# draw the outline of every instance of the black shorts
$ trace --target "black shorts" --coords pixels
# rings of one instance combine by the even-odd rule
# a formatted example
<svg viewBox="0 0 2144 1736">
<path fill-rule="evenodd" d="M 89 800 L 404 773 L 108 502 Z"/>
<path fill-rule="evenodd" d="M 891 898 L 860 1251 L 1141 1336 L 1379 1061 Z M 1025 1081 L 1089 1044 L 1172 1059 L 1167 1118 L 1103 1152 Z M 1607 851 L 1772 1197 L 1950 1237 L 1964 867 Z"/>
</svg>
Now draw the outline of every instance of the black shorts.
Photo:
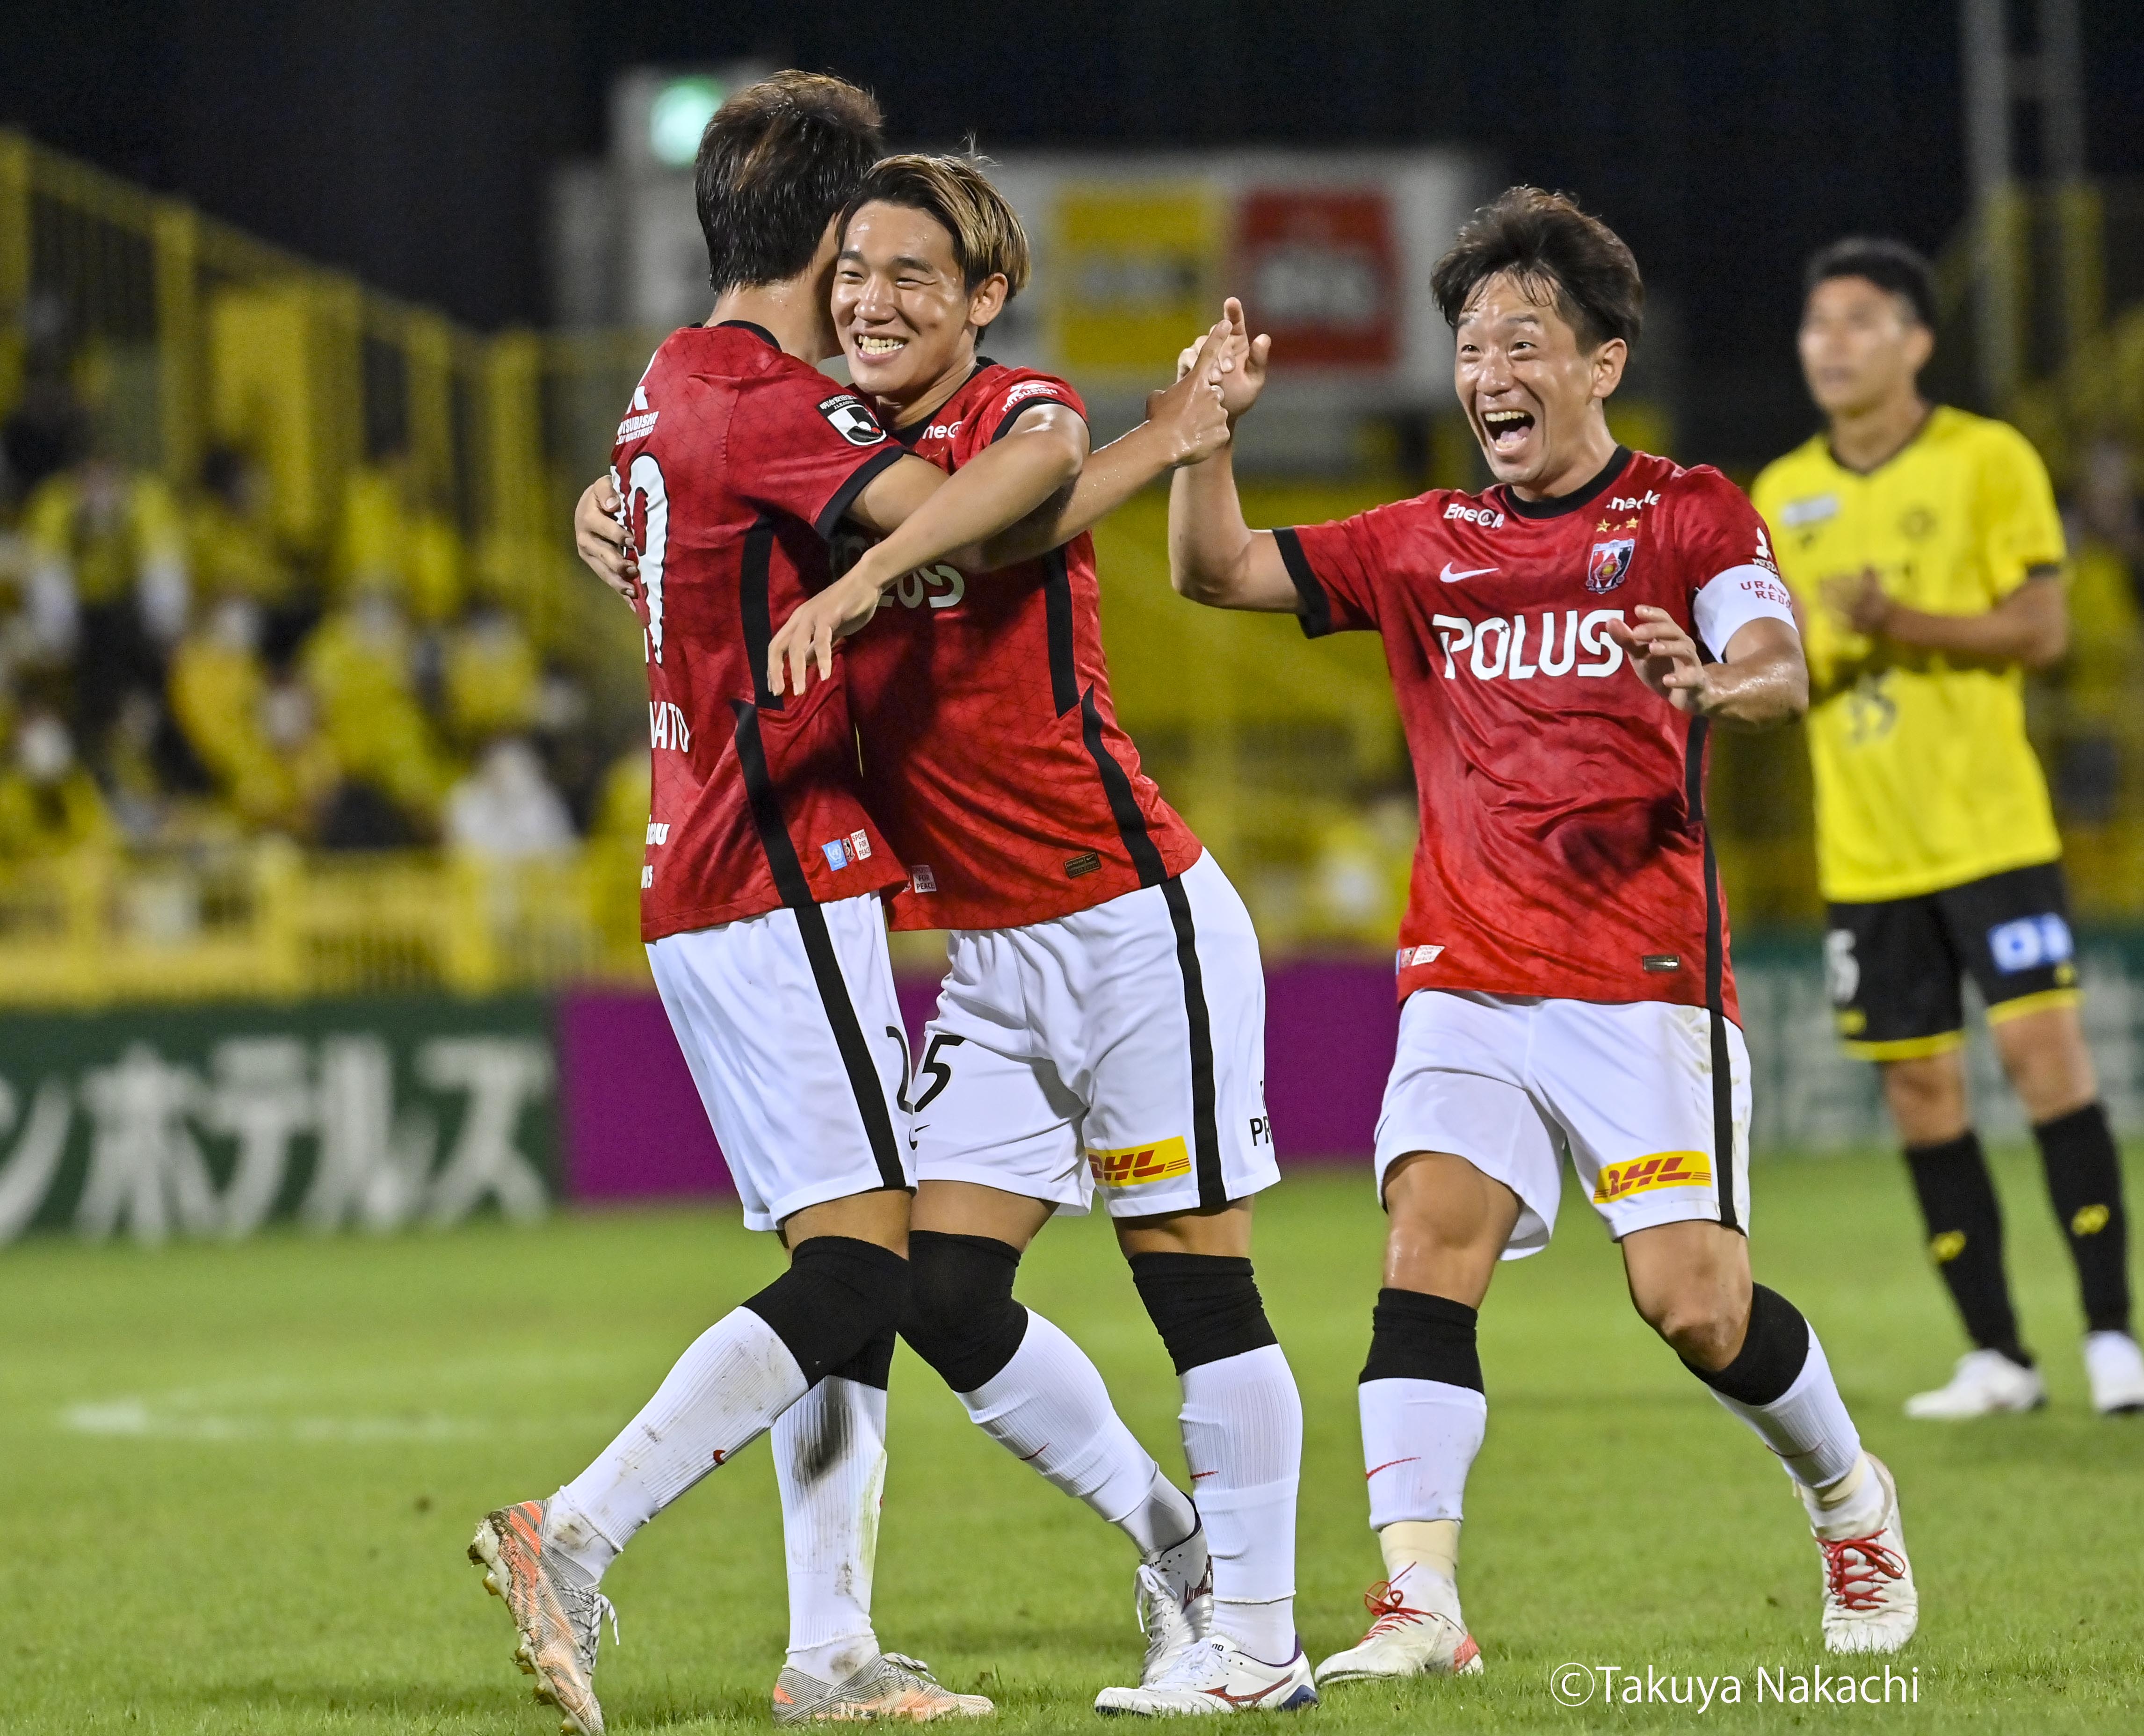
<svg viewBox="0 0 2144 1736">
<path fill-rule="evenodd" d="M 1849 1053 L 1875 1060 L 1907 1059 L 1944 1052 L 1963 1042 L 1963 979 L 1969 974 L 1987 1004 L 1991 1022 L 2077 999 L 2077 975 L 2061 864 L 2052 862 L 2012 870 L 1927 895 L 1880 902 L 1830 905 L 1825 950 L 1828 984 L 1839 1030 Z"/>
</svg>

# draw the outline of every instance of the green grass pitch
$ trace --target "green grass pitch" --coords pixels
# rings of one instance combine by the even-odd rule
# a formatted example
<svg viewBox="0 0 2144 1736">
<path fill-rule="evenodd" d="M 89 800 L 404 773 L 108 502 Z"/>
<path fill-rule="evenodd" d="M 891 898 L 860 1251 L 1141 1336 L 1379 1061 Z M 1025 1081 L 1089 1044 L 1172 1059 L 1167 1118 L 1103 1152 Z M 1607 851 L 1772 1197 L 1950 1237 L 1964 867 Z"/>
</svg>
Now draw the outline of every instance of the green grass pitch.
<svg viewBox="0 0 2144 1736">
<path fill-rule="evenodd" d="M 45 1242 L 0 1252 L 0 1729 L 44 1731 L 543 1733 L 557 1727 L 510 1663 L 510 1626 L 462 1555 L 476 1518 L 490 1505 L 549 1492 L 628 1416 L 694 1333 L 775 1272 L 778 1250 L 719 1211 L 564 1216 L 540 1229 L 141 1251 Z M 1308 1718 L 1329 1730 L 2144 1729 L 2144 1422 L 2098 1420 L 2086 1404 L 2069 1275 L 2029 1156 L 2001 1163 L 2022 1307 L 2054 1398 L 2042 1414 L 1958 1428 L 1904 1422 L 1899 1401 L 1943 1375 L 1959 1344 L 1917 1241 L 1896 1158 L 1765 1163 L 1756 1173 L 1756 1270 L 1816 1321 L 1869 1441 L 1898 1471 L 1924 1605 L 1922 1634 L 1895 1667 L 1919 1672 L 1916 1705 L 1754 1704 L 1757 1669 L 1806 1675 L 1819 1666 L 1816 1555 L 1779 1471 L 1630 1314 L 1611 1248 L 1576 1197 L 1552 1250 L 1500 1273 L 1482 1327 L 1491 1430 L 1471 1488 L 1462 1574 L 1487 1673 L 1479 1680 L 1339 1688 Z M 1137 1668 L 1128 1549 L 975 1431 L 932 1375 L 904 1350 L 894 1376 L 892 1441 L 876 1598 L 881 1639 L 997 1698 L 1006 1731 L 1093 1729 L 1092 1694 Z M 786 1630 L 774 1476 L 757 1447 L 649 1527 L 610 1576 L 625 1644 L 604 1649 L 598 1679 L 613 1731 L 762 1729 Z M 1260 1277 L 1306 1404 L 1298 1621 L 1313 1657 L 1353 1640 L 1378 1560 L 1365 1519 L 1353 1390 L 1376 1282 L 1381 1222 L 1361 1169 L 1292 1178 L 1259 1204 Z M 1174 1380 L 1102 1223 L 1070 1220 L 1046 1232 L 1023 1270 L 1022 1292 L 1093 1352 L 1134 1428 L 1180 1476 Z M 1547 1679 L 1565 1661 L 1743 1681 L 1740 1705 L 1558 1705 Z"/>
</svg>

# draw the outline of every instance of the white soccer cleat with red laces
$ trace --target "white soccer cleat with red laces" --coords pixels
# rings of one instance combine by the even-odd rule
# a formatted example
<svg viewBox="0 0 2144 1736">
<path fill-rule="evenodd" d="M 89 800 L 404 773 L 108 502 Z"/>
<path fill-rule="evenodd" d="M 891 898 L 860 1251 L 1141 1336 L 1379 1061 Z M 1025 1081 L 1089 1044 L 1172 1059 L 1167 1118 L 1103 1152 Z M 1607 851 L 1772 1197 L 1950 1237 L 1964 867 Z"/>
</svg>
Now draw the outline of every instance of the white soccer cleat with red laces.
<svg viewBox="0 0 2144 1736">
<path fill-rule="evenodd" d="M 1141 1677 L 1141 1686 L 1153 1685 L 1169 1669 L 1179 1655 L 1211 1631 L 1213 1617 L 1212 1566 L 1203 1526 L 1177 1545 L 1143 1559 L 1135 1576 L 1135 1608 L 1140 1629 L 1147 1642 Z"/>
<path fill-rule="evenodd" d="M 1450 1611 L 1412 1605 L 1406 1592 L 1391 1581 L 1380 1581 L 1365 1594 L 1364 1602 L 1373 1619 L 1371 1626 L 1357 1645 L 1328 1658 L 1317 1669 L 1315 1679 L 1322 1686 L 1347 1681 L 1439 1674 L 1479 1674 L 1483 1667 L 1479 1648 L 1466 1628 L 1453 1600 Z M 1424 1605 L 1446 1600 L 1422 1596 Z"/>
<path fill-rule="evenodd" d="M 1885 1654 L 1898 1651 L 1911 1639 L 1918 1625 L 1918 1595 L 1905 1546 L 1895 1481 L 1886 1466 L 1871 1453 L 1867 1462 L 1880 1482 L 1885 1498 L 1881 1522 L 1874 1530 L 1861 1535 L 1833 1539 L 1817 1535 L 1824 1575 L 1822 1629 L 1827 1649 L 1836 1654 Z"/>
<path fill-rule="evenodd" d="M 1297 1711 L 1313 1707 L 1319 1702 L 1309 1664 L 1298 1644 L 1291 1659 L 1276 1664 L 1253 1658 L 1225 1634 L 1213 1634 L 1185 1648 L 1158 1678 L 1137 1688 L 1107 1688 L 1096 1698 L 1095 1710 L 1103 1714 L 1153 1716 L 1223 1714 L 1258 1711 Z"/>
</svg>

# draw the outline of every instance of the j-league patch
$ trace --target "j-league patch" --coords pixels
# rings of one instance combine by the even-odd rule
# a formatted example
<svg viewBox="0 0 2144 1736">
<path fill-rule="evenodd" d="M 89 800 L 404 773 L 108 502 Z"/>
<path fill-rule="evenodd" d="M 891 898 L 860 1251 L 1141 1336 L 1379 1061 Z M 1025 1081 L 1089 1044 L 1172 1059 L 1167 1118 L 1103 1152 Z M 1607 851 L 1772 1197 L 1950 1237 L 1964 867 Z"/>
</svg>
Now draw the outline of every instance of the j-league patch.
<svg viewBox="0 0 2144 1736">
<path fill-rule="evenodd" d="M 862 448 L 880 444 L 886 438 L 886 432 L 859 398 L 849 394 L 840 394 L 821 401 L 816 407 L 823 417 L 851 444 Z"/>
</svg>

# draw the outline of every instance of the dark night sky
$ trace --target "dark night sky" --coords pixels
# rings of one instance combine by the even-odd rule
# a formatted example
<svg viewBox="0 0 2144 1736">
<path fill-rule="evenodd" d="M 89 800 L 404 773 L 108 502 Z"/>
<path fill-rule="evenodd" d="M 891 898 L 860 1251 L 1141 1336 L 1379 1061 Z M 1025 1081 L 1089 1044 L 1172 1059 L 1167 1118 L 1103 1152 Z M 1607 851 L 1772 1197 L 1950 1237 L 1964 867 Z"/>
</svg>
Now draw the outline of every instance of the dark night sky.
<svg viewBox="0 0 2144 1736">
<path fill-rule="evenodd" d="M 1733 457 L 1797 434 L 1804 417 L 1789 352 L 1799 259 L 1844 230 L 1883 229 L 1934 248 L 1963 214 L 1955 4 L 1889 0 L 1696 4 L 1683 0 L 1367 0 L 1313 7 L 1208 0 L 1056 0 L 1050 4 L 705 5 L 672 0 L 204 0 L 56 7 L 3 0 L 0 121 L 483 325 L 542 317 L 542 188 L 552 161 L 602 148 L 610 74 L 643 60 L 708 61 L 750 55 L 841 72 L 880 92 L 897 141 L 947 143 L 973 130 L 985 150 L 1027 145 L 1467 142 L 1490 147 L 1513 176 L 1573 189 L 1630 241 L 1657 294 L 1679 310 L 1688 455 Z M 2132 0 L 2083 0 L 2092 165 L 2101 174 L 2144 174 L 2144 9 Z"/>
</svg>

